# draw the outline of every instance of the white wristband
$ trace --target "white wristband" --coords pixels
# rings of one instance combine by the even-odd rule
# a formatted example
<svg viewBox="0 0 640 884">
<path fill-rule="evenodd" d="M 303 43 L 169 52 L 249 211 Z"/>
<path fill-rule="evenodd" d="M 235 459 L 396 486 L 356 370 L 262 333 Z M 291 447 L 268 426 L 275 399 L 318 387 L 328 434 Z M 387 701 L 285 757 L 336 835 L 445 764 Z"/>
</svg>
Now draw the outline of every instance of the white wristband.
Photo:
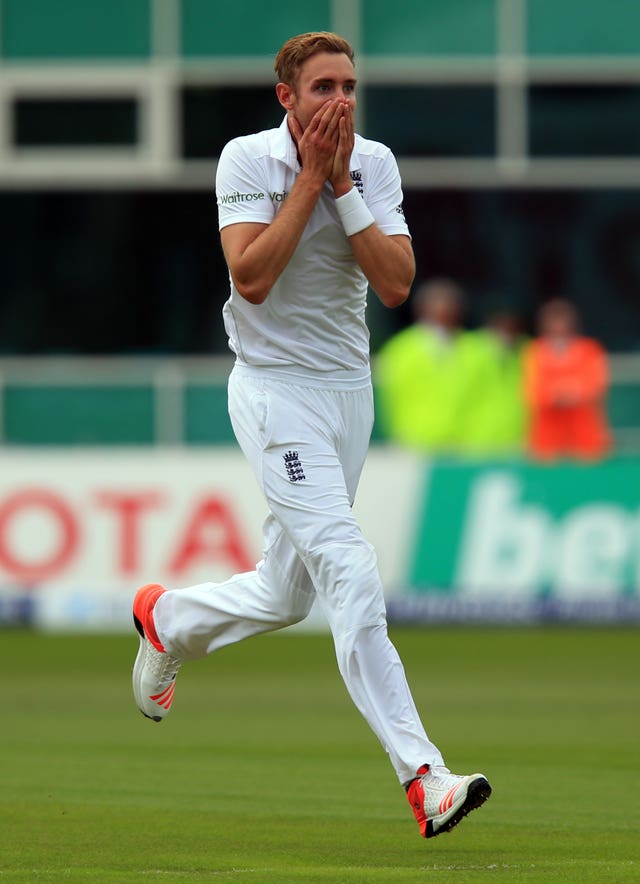
<svg viewBox="0 0 640 884">
<path fill-rule="evenodd" d="M 365 229 L 374 223 L 374 218 L 357 190 L 354 186 L 350 191 L 336 199 L 336 205 L 345 233 L 349 237 Z"/>
</svg>

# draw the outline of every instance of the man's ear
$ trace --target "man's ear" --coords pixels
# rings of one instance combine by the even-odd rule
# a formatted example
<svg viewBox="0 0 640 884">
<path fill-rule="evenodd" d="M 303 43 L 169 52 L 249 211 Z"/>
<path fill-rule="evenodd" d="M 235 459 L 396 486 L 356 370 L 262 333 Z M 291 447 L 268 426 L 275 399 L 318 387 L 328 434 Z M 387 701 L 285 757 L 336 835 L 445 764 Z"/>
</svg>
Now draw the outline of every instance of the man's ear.
<svg viewBox="0 0 640 884">
<path fill-rule="evenodd" d="M 280 81 L 276 86 L 276 94 L 280 103 L 287 111 L 291 111 L 294 105 L 295 93 L 291 86 Z"/>
</svg>

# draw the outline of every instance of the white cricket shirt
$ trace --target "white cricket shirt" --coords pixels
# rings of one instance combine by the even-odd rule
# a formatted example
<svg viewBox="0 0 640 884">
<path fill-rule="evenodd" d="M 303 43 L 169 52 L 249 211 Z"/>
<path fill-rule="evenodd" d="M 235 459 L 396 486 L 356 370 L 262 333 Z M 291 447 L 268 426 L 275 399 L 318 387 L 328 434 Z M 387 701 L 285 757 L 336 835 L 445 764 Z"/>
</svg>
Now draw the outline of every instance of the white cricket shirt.
<svg viewBox="0 0 640 884">
<path fill-rule="evenodd" d="M 236 291 L 230 276 L 231 294 L 222 311 L 230 347 L 241 364 L 268 369 L 299 369 L 315 372 L 349 372 L 369 367 L 369 333 L 364 319 L 368 283 L 353 254 L 336 209 L 333 189 L 327 181 L 293 256 L 262 304 L 253 306 Z M 295 145 L 284 118 L 281 127 L 234 139 L 224 147 L 215 176 L 220 229 L 241 222 L 271 223 L 291 190 L 300 168 Z M 351 178 L 383 233 L 409 235 L 402 208 L 402 188 L 395 158 L 386 146 L 356 135 L 350 164 Z"/>
</svg>

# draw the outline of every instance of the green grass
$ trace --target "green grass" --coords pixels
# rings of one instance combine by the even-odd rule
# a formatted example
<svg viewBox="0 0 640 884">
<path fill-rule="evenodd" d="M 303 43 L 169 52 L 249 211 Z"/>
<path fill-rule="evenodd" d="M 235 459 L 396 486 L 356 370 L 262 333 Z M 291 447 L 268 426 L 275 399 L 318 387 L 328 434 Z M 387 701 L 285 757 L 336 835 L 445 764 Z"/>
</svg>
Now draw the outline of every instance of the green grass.
<svg viewBox="0 0 640 884">
<path fill-rule="evenodd" d="M 554 881 L 640 881 L 638 790 L 640 767 L 640 632 L 629 629 L 555 630 L 452 629 L 392 631 L 428 730 L 455 771 L 483 770 L 493 783 L 494 796 L 450 834 L 424 842 L 384 753 L 351 704 L 336 670 L 329 636 L 294 634 L 253 639 L 183 668 L 172 714 L 160 725 L 144 719 L 134 708 L 130 690 L 130 668 L 138 641 L 132 637 L 58 637 L 19 632 L 0 633 L 4 709 L 0 725 L 0 881 L 164 882 L 199 881 L 269 882 Z"/>
</svg>

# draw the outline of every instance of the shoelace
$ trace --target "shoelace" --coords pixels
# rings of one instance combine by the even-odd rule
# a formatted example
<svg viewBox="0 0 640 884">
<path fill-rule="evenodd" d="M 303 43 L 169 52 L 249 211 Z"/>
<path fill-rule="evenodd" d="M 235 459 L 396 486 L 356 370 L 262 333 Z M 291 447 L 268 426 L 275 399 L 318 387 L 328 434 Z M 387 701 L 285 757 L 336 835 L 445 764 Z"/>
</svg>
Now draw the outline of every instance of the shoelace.
<svg viewBox="0 0 640 884">
<path fill-rule="evenodd" d="M 424 789 L 435 789 L 439 791 L 445 791 L 453 787 L 461 781 L 463 777 L 459 775 L 453 774 L 445 767 L 440 766 L 432 768 L 422 777 L 423 785 Z"/>
<path fill-rule="evenodd" d="M 170 654 L 161 652 L 156 649 L 147 641 L 146 662 L 155 675 L 162 681 L 171 681 L 176 675 L 182 664 L 181 660 L 170 655 Z"/>
</svg>

